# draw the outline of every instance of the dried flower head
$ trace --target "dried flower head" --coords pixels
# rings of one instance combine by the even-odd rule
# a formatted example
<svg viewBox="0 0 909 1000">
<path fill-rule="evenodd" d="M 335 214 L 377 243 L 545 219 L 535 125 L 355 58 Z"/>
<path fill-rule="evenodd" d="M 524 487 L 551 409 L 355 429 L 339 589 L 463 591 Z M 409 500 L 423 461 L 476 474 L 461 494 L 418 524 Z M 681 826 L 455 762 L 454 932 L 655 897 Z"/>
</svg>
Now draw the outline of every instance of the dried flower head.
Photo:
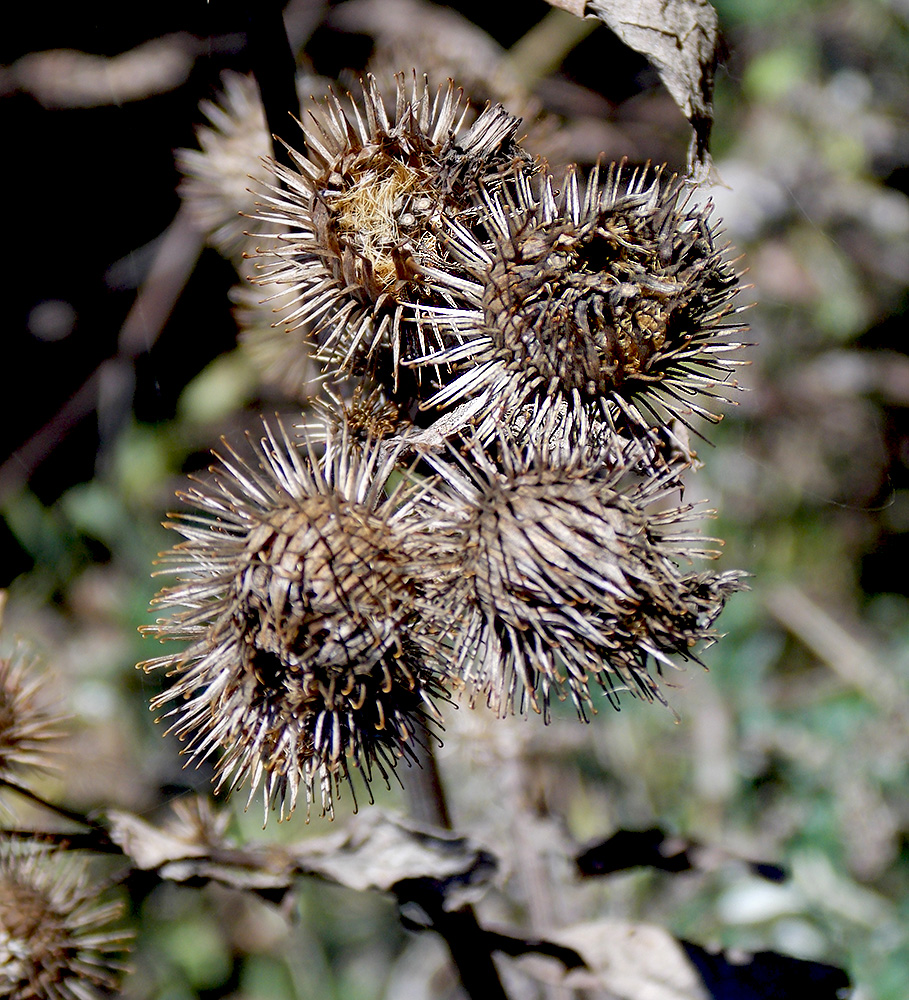
<svg viewBox="0 0 909 1000">
<path fill-rule="evenodd" d="M 311 322 L 321 342 L 321 359 L 348 373 L 381 373 L 396 380 L 401 362 L 441 346 L 423 341 L 419 330 L 404 323 L 404 303 L 427 300 L 444 303 L 420 272 L 427 261 L 443 271 L 449 265 L 439 247 L 445 214 L 459 214 L 470 208 L 470 195 L 480 182 L 491 185 L 523 156 L 513 139 L 520 122 L 499 106 L 486 109 L 469 128 L 464 127 L 469 108 L 459 100 L 451 83 L 431 98 L 427 83 L 414 77 L 409 95 L 402 75 L 398 77 L 394 114 L 389 115 L 374 79 L 364 84 L 361 105 L 351 97 L 349 110 L 337 96 L 310 111 L 311 122 L 304 128 L 306 155 L 290 150 L 299 172 L 274 166 L 284 189 L 273 188 L 257 218 L 275 225 L 274 246 L 259 251 L 260 283 L 291 286 L 298 304 L 284 320 L 290 327 Z"/>
<path fill-rule="evenodd" d="M 618 432 L 654 446 L 674 419 L 688 425 L 693 414 L 714 422 L 721 418 L 710 409 L 715 399 L 726 399 L 736 384 L 730 377 L 739 361 L 726 357 L 742 345 L 729 339 L 744 328 L 733 319 L 738 277 L 717 246 L 707 207 L 690 206 L 682 182 L 659 170 L 626 172 L 613 164 L 602 183 L 597 169 L 582 190 L 573 171 L 568 172 L 558 199 L 547 177 L 537 198 L 527 183 L 515 183 L 511 203 L 497 193 L 486 196 L 485 224 L 491 241 L 484 246 L 471 230 L 453 223 L 448 247 L 472 274 L 472 283 L 448 276 L 453 293 L 463 297 L 463 308 L 418 307 L 426 341 L 445 339 L 444 326 L 451 328 L 450 347 L 423 360 L 434 364 L 461 363 L 466 369 L 425 404 L 439 406 L 480 396 L 485 402 L 480 436 L 490 437 L 504 412 L 513 427 L 526 426 L 532 438 L 555 420 L 583 445 L 591 428 Z M 444 284 L 446 275 L 431 275 Z"/>
<path fill-rule="evenodd" d="M 491 707 L 502 714 L 529 707 L 547 713 L 550 694 L 570 695 L 583 719 L 591 699 L 587 681 L 594 680 L 615 704 L 615 694 L 623 688 L 650 700 L 661 697 L 648 665 L 671 664 L 670 655 L 697 660 L 692 647 L 713 637 L 711 627 L 729 593 L 739 588 L 738 574 L 684 573 L 678 564 L 694 557 L 714 557 L 717 552 L 687 526 L 698 516 L 692 507 L 653 506 L 669 492 L 670 473 L 635 481 L 622 466 L 610 466 L 598 458 L 573 457 L 538 447 L 519 448 L 501 435 L 494 440 L 494 453 L 475 440 L 462 452 L 425 456 L 439 476 L 408 537 L 418 563 L 433 567 L 426 595 L 443 609 L 453 644 L 452 671 L 485 695 Z"/>
<path fill-rule="evenodd" d="M 10 657 L 0 657 L 0 781 L 16 786 L 27 787 L 30 772 L 48 770 L 51 766 L 51 745 L 61 736 L 60 725 L 62 718 L 48 708 L 44 697 L 46 682 L 35 669 L 35 664 L 19 651 Z"/>
<path fill-rule="evenodd" d="M 144 668 L 165 667 L 177 680 L 152 706 L 176 701 L 174 729 L 195 760 L 220 750 L 219 785 L 231 789 L 249 781 L 251 797 L 261 783 L 267 810 L 279 804 L 282 817 L 294 810 L 301 785 L 308 805 L 319 787 L 323 812 L 332 812 L 333 796 L 358 768 L 367 788 L 377 772 L 386 782 L 400 759 L 413 760 L 414 744 L 439 717 L 432 700 L 441 693 L 424 660 L 424 651 L 406 628 L 415 593 L 395 521 L 407 504 L 407 486 L 386 497 L 383 490 L 395 460 L 375 443 L 353 448 L 346 431 L 328 434 L 321 463 L 309 448 L 299 449 L 282 433 L 269 429 L 248 463 L 230 448 L 211 482 L 194 487 L 184 497 L 202 513 L 177 515 L 170 525 L 187 539 L 162 558 L 181 583 L 160 593 L 154 604 L 177 610 L 146 631 L 162 639 L 189 640 L 186 650 L 143 663 Z"/>
<path fill-rule="evenodd" d="M 0 844 L 0 995 L 11 1000 L 95 1000 L 113 995 L 124 971 L 123 959 L 131 937 L 127 932 L 105 929 L 122 914 L 121 905 L 98 903 L 98 889 L 87 882 L 84 865 L 58 848 L 8 843 Z"/>
</svg>

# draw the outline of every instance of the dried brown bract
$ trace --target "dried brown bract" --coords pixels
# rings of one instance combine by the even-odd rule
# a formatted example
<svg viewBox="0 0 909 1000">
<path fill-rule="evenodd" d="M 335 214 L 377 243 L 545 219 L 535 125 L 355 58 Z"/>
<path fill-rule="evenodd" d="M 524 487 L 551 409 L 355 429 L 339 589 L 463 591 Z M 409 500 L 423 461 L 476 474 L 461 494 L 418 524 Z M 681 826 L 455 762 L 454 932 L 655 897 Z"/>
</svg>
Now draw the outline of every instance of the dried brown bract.
<svg viewBox="0 0 909 1000">
<path fill-rule="evenodd" d="M 41 845 L 6 843 L 0 844 L 0 994 L 8 1000 L 99 1000 L 114 994 L 124 971 L 123 959 L 131 937 L 127 932 L 105 929 L 123 912 L 119 903 L 99 903 L 97 887 L 89 884 L 82 863 L 62 851 Z"/>
<path fill-rule="evenodd" d="M 547 713 L 550 695 L 571 696 L 582 718 L 592 704 L 589 680 L 603 688 L 613 702 L 621 689 L 651 700 L 661 696 L 648 667 L 671 664 L 670 655 L 697 660 L 693 647 L 714 637 L 711 628 L 728 594 L 739 588 L 738 574 L 684 573 L 679 564 L 717 554 L 688 524 L 700 516 L 691 506 L 655 506 L 669 494 L 670 473 L 638 481 L 622 466 L 608 465 L 598 458 L 573 457 L 543 448 L 519 448 L 499 434 L 489 449 L 474 441 L 462 451 L 427 458 L 439 477 L 417 515 L 409 543 L 428 571 L 427 598 L 443 609 L 453 647 L 450 670 L 486 696 L 491 707 L 502 714 L 528 708 Z"/>
<path fill-rule="evenodd" d="M 257 251 L 260 284 L 292 287 L 297 305 L 283 320 L 291 327 L 311 322 L 321 344 L 320 358 L 342 372 L 377 375 L 382 381 L 397 382 L 400 363 L 441 346 L 423 338 L 422 328 L 405 323 L 403 305 L 426 300 L 443 304 L 449 299 L 422 276 L 427 262 L 443 271 L 453 266 L 439 246 L 445 218 L 471 212 L 470 196 L 481 182 L 493 186 L 518 161 L 527 159 L 513 140 L 520 122 L 499 106 L 487 108 L 468 129 L 464 123 L 470 109 L 462 103 L 451 82 L 431 97 L 427 82 L 414 76 L 409 92 L 402 74 L 398 79 L 394 114 L 389 115 L 373 78 L 364 83 L 361 102 L 349 97 L 349 108 L 337 96 L 311 110 L 304 132 L 307 154 L 290 150 L 298 172 L 274 166 L 283 188 L 273 188 L 257 218 L 276 227 L 271 244 Z"/>
<path fill-rule="evenodd" d="M 387 398 L 381 387 L 373 384 L 359 383 L 345 396 L 333 391 L 328 391 L 325 398 L 314 400 L 314 409 L 322 419 L 322 427 L 329 427 L 329 433 L 346 433 L 352 446 L 370 448 L 376 442 L 407 433 L 412 425 L 398 403 Z M 307 424 L 307 429 L 320 438 L 325 431 L 314 430 Z"/>
<path fill-rule="evenodd" d="M 744 327 L 734 318 L 738 276 L 718 246 L 707 207 L 689 206 L 683 183 L 659 170 L 626 172 L 614 164 L 603 181 L 596 170 L 584 188 L 570 171 L 557 198 L 548 177 L 537 196 L 528 184 L 513 184 L 511 201 L 498 192 L 486 196 L 484 221 L 490 240 L 485 246 L 472 229 L 454 224 L 447 247 L 472 275 L 473 283 L 449 279 L 453 293 L 463 297 L 462 308 L 420 308 L 420 324 L 433 332 L 423 339 L 445 339 L 445 326 L 450 329 L 448 348 L 422 360 L 437 364 L 462 364 L 462 372 L 427 402 L 431 407 L 479 397 L 485 401 L 480 435 L 487 439 L 504 416 L 513 429 L 524 428 L 532 440 L 555 420 L 570 439 L 587 446 L 591 429 L 631 436 L 657 454 L 675 419 L 688 426 L 695 415 L 715 423 L 714 400 L 726 400 L 737 385 L 731 377 L 739 361 L 726 356 L 742 346 L 733 339 Z"/>
<path fill-rule="evenodd" d="M 219 785 L 231 789 L 249 781 L 250 797 L 262 784 L 266 808 L 279 806 L 282 816 L 293 812 L 302 786 L 308 805 L 319 789 L 322 811 L 331 813 L 334 795 L 357 768 L 367 786 L 377 774 L 386 782 L 400 759 L 413 760 L 414 744 L 439 717 L 432 700 L 442 693 L 424 659 L 424 650 L 407 630 L 416 597 L 395 521 L 407 507 L 407 486 L 386 497 L 384 491 L 396 454 L 383 456 L 376 442 L 353 448 L 347 431 L 328 432 L 323 459 L 292 444 L 284 434 L 269 429 L 248 463 L 229 448 L 211 482 L 194 487 L 184 497 L 202 513 L 177 515 L 170 525 L 188 539 L 162 558 L 181 583 L 158 594 L 156 606 L 176 610 L 146 631 L 162 639 L 189 640 L 185 650 L 144 663 L 145 668 L 164 668 L 177 679 L 154 703 L 155 708 L 176 701 L 174 729 L 195 760 L 219 751 Z"/>
</svg>

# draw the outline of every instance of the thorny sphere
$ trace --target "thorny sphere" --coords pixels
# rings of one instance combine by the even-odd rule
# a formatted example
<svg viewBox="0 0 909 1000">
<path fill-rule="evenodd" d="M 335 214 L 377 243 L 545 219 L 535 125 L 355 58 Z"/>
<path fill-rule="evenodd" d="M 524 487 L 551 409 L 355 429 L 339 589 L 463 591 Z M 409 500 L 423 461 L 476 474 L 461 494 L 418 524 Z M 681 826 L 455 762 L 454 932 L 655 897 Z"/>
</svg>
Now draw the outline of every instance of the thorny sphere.
<svg viewBox="0 0 909 1000">
<path fill-rule="evenodd" d="M 727 339 L 744 328 L 738 322 L 724 322 L 732 313 L 738 278 L 716 244 L 707 208 L 687 207 L 682 184 L 659 171 L 626 173 L 613 165 L 603 183 L 596 170 L 584 189 L 570 171 L 557 200 L 549 177 L 536 197 L 528 184 L 514 186 L 514 204 L 488 194 L 484 221 L 492 241 L 483 247 L 466 227 L 451 226 L 449 248 L 473 274 L 473 288 L 461 281 L 458 287 L 471 311 L 422 309 L 422 325 L 438 330 L 450 322 L 452 346 L 428 358 L 434 363 L 461 361 L 465 371 L 428 401 L 437 406 L 487 393 L 484 437 L 488 437 L 502 408 L 514 414 L 523 407 L 532 410 L 531 437 L 555 414 L 567 425 L 598 426 L 653 443 L 656 431 L 677 419 L 688 425 L 694 413 L 714 423 L 721 418 L 710 409 L 713 398 L 726 399 L 736 384 L 729 379 L 739 361 L 725 357 L 741 345 Z"/>
<path fill-rule="evenodd" d="M 534 447 L 520 449 L 499 435 L 492 451 L 475 439 L 465 451 L 427 457 L 439 477 L 409 541 L 425 565 L 434 567 L 427 596 L 445 609 L 453 652 L 451 670 L 485 695 L 491 707 L 502 715 L 528 707 L 547 713 L 550 693 L 571 697 L 583 719 L 592 701 L 587 682 L 592 679 L 611 696 L 624 689 L 650 700 L 661 697 L 648 666 L 672 665 L 671 654 L 698 660 L 692 647 L 714 637 L 711 627 L 727 595 L 740 587 L 737 573 L 684 573 L 678 563 L 718 554 L 687 525 L 699 516 L 691 506 L 648 509 L 678 484 L 670 474 L 636 482 L 623 467 Z"/>
<path fill-rule="evenodd" d="M 219 787 L 234 788 L 249 780 L 250 798 L 262 783 L 266 808 L 280 806 L 282 816 L 293 811 L 302 785 L 308 806 L 318 788 L 323 812 L 332 812 L 333 798 L 344 781 L 354 790 L 350 768 L 358 769 L 367 788 L 377 773 L 386 783 L 400 759 L 414 759 L 414 741 L 427 738 L 427 725 L 440 721 L 431 699 L 441 694 L 417 644 L 404 627 L 415 599 L 393 517 L 403 501 L 400 492 L 384 498 L 382 492 L 395 457 L 381 458 L 376 444 L 353 448 L 345 431 L 328 433 L 323 461 L 269 429 L 265 440 L 254 448 L 254 465 L 230 451 L 212 483 L 194 488 L 185 497 L 214 521 L 192 514 L 177 516 L 171 525 L 188 539 L 163 557 L 182 583 L 161 592 L 155 602 L 159 607 L 184 608 L 146 630 L 162 639 L 190 640 L 187 650 L 146 662 L 145 667 L 164 667 L 177 677 L 176 683 L 154 701 L 154 708 L 176 700 L 174 730 L 197 760 L 219 749 Z"/>
<path fill-rule="evenodd" d="M 104 929 L 122 913 L 119 903 L 99 904 L 95 887 L 87 884 L 83 868 L 74 858 L 52 848 L 0 843 L 0 995 L 9 1000 L 99 1000 L 116 990 L 124 970 L 123 959 L 131 935 Z"/>
<path fill-rule="evenodd" d="M 428 262 L 443 269 L 451 266 L 438 245 L 444 218 L 472 212 L 471 196 L 481 181 L 494 187 L 515 161 L 527 159 L 513 140 L 520 122 L 499 106 L 485 109 L 469 129 L 464 124 L 470 110 L 458 97 L 451 82 L 432 97 L 427 83 L 414 77 L 408 94 L 403 75 L 398 78 L 394 112 L 390 116 L 373 78 L 368 79 L 360 102 L 349 96 L 350 110 L 336 97 L 312 110 L 304 130 L 306 154 L 290 150 L 297 172 L 275 164 L 275 172 L 285 188 L 273 187 L 258 218 L 277 227 L 258 251 L 259 284 L 292 287 L 296 303 L 281 319 L 291 328 L 311 323 L 320 345 L 320 359 L 346 373 L 377 374 L 397 383 L 401 363 L 440 345 L 423 341 L 419 330 L 404 321 L 403 304 L 414 301 L 448 301 L 423 279 L 422 266 Z"/>
</svg>

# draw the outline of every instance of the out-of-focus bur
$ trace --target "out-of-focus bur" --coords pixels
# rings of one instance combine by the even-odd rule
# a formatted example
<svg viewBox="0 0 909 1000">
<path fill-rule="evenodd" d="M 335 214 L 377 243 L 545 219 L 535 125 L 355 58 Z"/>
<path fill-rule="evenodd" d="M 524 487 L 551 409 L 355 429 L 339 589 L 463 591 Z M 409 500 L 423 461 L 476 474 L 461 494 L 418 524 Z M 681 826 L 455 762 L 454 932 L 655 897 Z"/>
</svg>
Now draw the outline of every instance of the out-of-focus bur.
<svg viewBox="0 0 909 1000">
<path fill-rule="evenodd" d="M 568 460 L 562 451 L 532 445 L 521 447 L 499 434 L 487 449 L 476 438 L 463 449 L 426 457 L 439 477 L 414 509 L 408 544 L 416 566 L 425 567 L 424 597 L 442 611 L 451 645 L 450 671 L 484 694 L 492 708 L 502 714 L 531 707 L 548 715 L 549 694 L 570 695 L 583 719 L 592 703 L 589 680 L 603 688 L 613 702 L 620 689 L 650 699 L 662 697 L 648 666 L 672 665 L 671 655 L 697 660 L 693 647 L 714 638 L 712 627 L 728 594 L 741 588 L 740 573 L 684 572 L 679 563 L 716 556 L 715 539 L 702 538 L 688 525 L 702 515 L 690 506 L 654 506 L 678 484 L 673 471 L 639 480 L 625 468 L 579 452 Z"/>
<path fill-rule="evenodd" d="M 183 176 L 179 191 L 193 218 L 212 246 L 238 265 L 249 244 L 248 232 L 257 230 L 253 217 L 258 199 L 272 178 L 272 172 L 266 161 L 271 153 L 271 144 L 258 88 L 253 77 L 227 71 L 222 76 L 223 92 L 213 100 L 201 102 L 200 109 L 207 121 L 196 129 L 199 149 L 181 148 L 176 151 L 176 163 Z M 297 84 L 299 94 L 327 91 L 327 82 L 311 74 L 300 72 Z"/>
<path fill-rule="evenodd" d="M 177 515 L 169 525 L 188 539 L 162 558 L 181 583 L 159 593 L 154 605 L 174 611 L 144 631 L 163 639 L 189 640 L 187 649 L 143 663 L 145 668 L 164 668 L 177 679 L 152 705 L 157 708 L 176 701 L 174 729 L 195 761 L 218 753 L 219 786 L 232 789 L 248 781 L 251 795 L 263 785 L 266 812 L 277 805 L 283 817 L 293 811 L 302 785 L 308 806 L 319 788 L 323 812 L 332 813 L 333 799 L 344 781 L 354 790 L 350 769 L 358 769 L 367 788 L 377 773 L 387 784 L 398 762 L 415 759 L 415 741 L 430 738 L 428 727 L 441 722 L 433 699 L 444 696 L 426 660 L 427 651 L 406 629 L 417 599 L 396 521 L 409 509 L 407 483 L 385 496 L 385 487 L 398 455 L 372 440 L 354 447 L 347 429 L 327 431 L 323 459 L 317 460 L 311 446 L 300 449 L 282 431 L 269 428 L 248 462 L 230 448 L 210 482 L 196 486 L 183 496 L 202 513 Z"/>
<path fill-rule="evenodd" d="M 424 300 L 441 301 L 421 271 L 427 262 L 443 272 L 454 264 L 446 258 L 439 243 L 444 217 L 458 218 L 475 211 L 471 197 L 481 182 L 492 187 L 520 161 L 530 162 L 513 140 L 521 122 L 499 106 L 487 108 L 468 129 L 465 121 L 470 112 L 450 83 L 432 96 L 427 82 L 414 75 L 409 89 L 403 74 L 398 78 L 394 113 L 390 115 L 373 78 L 364 82 L 362 99 L 333 97 L 326 104 L 312 107 L 304 132 L 306 154 L 290 149 L 297 171 L 275 165 L 275 174 L 284 187 L 273 186 L 256 218 L 275 228 L 262 238 L 257 265 L 262 286 L 294 289 L 295 308 L 281 318 L 290 328 L 311 323 L 320 343 L 321 359 L 343 373 L 372 375 L 397 385 L 403 362 L 442 346 L 423 338 L 423 329 L 404 322 L 404 305 Z"/>
<path fill-rule="evenodd" d="M 46 696 L 46 681 L 31 658 L 21 649 L 8 656 L 0 656 L 0 783 L 30 790 L 31 778 L 54 768 L 53 743 L 62 736 L 63 717 L 48 707 Z"/>
<path fill-rule="evenodd" d="M 98 902 L 98 887 L 89 883 L 83 861 L 42 843 L 0 842 L 0 995 L 9 1000 L 99 1000 L 114 994 L 125 970 L 124 959 L 132 937 L 128 931 L 109 928 L 120 916 L 123 908 L 117 903 Z"/>
<path fill-rule="evenodd" d="M 715 400 L 727 400 L 737 386 L 731 375 L 743 361 L 727 357 L 742 346 L 733 338 L 745 328 L 735 319 L 738 276 L 718 246 L 707 208 L 689 205 L 683 182 L 658 170 L 627 171 L 612 164 L 604 180 L 597 169 L 583 187 L 569 170 L 558 198 L 548 176 L 537 193 L 528 181 L 484 194 L 485 211 L 482 219 L 488 239 L 478 238 L 476 227 L 452 223 L 445 247 L 462 265 L 462 275 L 428 272 L 427 276 L 461 299 L 460 307 L 421 305 L 415 311 L 426 342 L 447 341 L 447 347 L 416 362 L 437 365 L 460 365 L 462 371 L 424 404 L 431 408 L 477 398 L 480 435 L 487 440 L 503 422 L 515 433 L 534 440 L 555 422 L 563 439 L 584 448 L 618 436 L 645 443 L 655 469 L 668 441 L 689 458 L 686 445 L 670 428 L 675 419 L 689 426 L 695 415 L 716 423 Z"/>
</svg>

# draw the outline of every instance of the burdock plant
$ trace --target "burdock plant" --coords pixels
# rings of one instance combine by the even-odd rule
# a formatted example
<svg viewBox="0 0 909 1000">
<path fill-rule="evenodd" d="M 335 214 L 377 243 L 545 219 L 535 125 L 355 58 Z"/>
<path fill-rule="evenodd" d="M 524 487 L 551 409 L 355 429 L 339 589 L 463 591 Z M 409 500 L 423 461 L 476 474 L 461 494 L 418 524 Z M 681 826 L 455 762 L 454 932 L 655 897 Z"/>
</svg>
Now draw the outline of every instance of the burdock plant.
<svg viewBox="0 0 909 1000">
<path fill-rule="evenodd" d="M 186 539 L 164 556 L 165 570 L 179 578 L 154 603 L 167 614 L 148 633 L 188 645 L 145 664 L 174 678 L 153 705 L 165 707 L 192 761 L 215 755 L 219 788 L 263 787 L 265 804 L 291 813 L 301 793 L 331 814 L 334 797 L 355 775 L 388 781 L 399 762 L 419 762 L 432 727 L 442 723 L 435 702 L 463 688 L 502 715 L 534 709 L 549 720 L 551 700 L 569 698 L 584 721 L 596 710 L 598 688 L 616 705 L 621 692 L 661 700 L 658 673 L 678 661 L 698 660 L 727 596 L 741 586 L 738 573 L 705 571 L 697 562 L 717 555 L 719 543 L 696 530 L 705 511 L 674 498 L 694 460 L 685 429 L 720 420 L 719 406 L 734 393 L 739 339 L 738 278 L 706 205 L 693 201 L 691 185 L 662 168 L 597 167 L 585 181 L 574 167 L 557 183 L 516 142 L 519 121 L 497 105 L 474 115 L 450 82 L 437 90 L 415 73 L 400 75 L 389 102 L 370 77 L 359 96 L 332 96 L 308 109 L 299 152 L 287 143 L 291 167 L 272 161 L 273 178 L 254 216 L 271 231 L 258 236 L 253 278 L 266 298 L 281 295 L 280 327 L 311 331 L 314 363 L 338 381 L 315 402 L 320 431 L 305 414 L 302 442 L 273 427 L 242 456 L 228 447 L 211 476 L 183 494 L 198 512 L 176 515 L 169 525 Z"/>
<path fill-rule="evenodd" d="M 161 558 L 171 582 L 153 601 L 159 620 L 145 632 L 176 647 L 142 665 L 165 676 L 154 702 L 194 763 L 213 760 L 217 790 L 261 793 L 265 812 L 287 817 L 303 802 L 331 816 L 339 795 L 395 780 L 408 781 L 414 815 L 436 825 L 450 825 L 431 750 L 443 725 L 442 703 L 463 692 L 468 707 L 484 702 L 499 716 L 540 714 L 548 724 L 567 700 L 583 722 L 626 695 L 662 701 L 661 674 L 681 663 L 700 663 L 728 596 L 743 586 L 739 572 L 705 569 L 722 544 L 699 530 L 709 512 L 682 499 L 686 475 L 698 464 L 687 433 L 718 422 L 735 392 L 741 333 L 737 269 L 693 180 L 658 166 L 599 165 L 586 176 L 575 166 L 557 179 L 522 146 L 520 120 L 499 105 L 473 109 L 450 80 L 435 87 L 418 71 L 407 71 L 385 95 L 371 76 L 355 92 L 313 101 L 291 130 L 272 112 L 268 126 L 280 136 L 250 217 L 251 249 L 239 316 L 263 314 L 251 305 L 251 289 L 293 345 L 281 365 L 295 379 L 314 371 L 297 438 L 276 422 L 237 447 L 224 441 L 214 466 L 181 494 L 188 507 L 167 524 L 184 539 Z M 445 936 L 469 995 L 504 1000 L 489 940 L 466 903 L 452 908 L 435 871 L 391 885 L 407 912 Z M 198 157 L 183 157 L 197 178 L 209 178 Z M 695 152 L 707 142 L 702 121 Z"/>
</svg>

